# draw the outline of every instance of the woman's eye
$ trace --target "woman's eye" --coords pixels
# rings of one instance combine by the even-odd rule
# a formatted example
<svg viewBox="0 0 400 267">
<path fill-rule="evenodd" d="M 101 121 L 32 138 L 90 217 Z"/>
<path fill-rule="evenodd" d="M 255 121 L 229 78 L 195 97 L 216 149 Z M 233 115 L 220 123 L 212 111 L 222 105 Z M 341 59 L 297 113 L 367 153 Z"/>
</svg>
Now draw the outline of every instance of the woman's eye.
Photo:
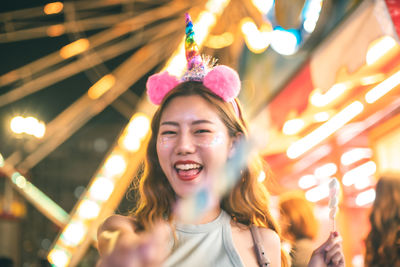
<svg viewBox="0 0 400 267">
<path fill-rule="evenodd" d="M 209 133 L 212 131 L 205 129 L 199 129 L 201 130 L 196 130 L 195 133 Z"/>
<path fill-rule="evenodd" d="M 172 135 L 176 133 L 177 132 L 171 131 L 164 131 L 160 134 L 163 135 Z"/>
</svg>

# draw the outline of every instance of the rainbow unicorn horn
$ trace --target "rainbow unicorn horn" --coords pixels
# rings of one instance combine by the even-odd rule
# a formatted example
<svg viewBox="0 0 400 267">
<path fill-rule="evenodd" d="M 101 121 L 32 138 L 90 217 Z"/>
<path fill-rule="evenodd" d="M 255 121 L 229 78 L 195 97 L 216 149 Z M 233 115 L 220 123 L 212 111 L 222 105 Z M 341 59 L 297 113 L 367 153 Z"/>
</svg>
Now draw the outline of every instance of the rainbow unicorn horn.
<svg viewBox="0 0 400 267">
<path fill-rule="evenodd" d="M 187 64 L 188 70 L 191 70 L 195 68 L 204 68 L 202 59 L 199 53 L 199 49 L 194 39 L 194 35 L 193 24 L 190 15 L 187 13 L 185 13 L 186 29 L 185 48 Z"/>
</svg>

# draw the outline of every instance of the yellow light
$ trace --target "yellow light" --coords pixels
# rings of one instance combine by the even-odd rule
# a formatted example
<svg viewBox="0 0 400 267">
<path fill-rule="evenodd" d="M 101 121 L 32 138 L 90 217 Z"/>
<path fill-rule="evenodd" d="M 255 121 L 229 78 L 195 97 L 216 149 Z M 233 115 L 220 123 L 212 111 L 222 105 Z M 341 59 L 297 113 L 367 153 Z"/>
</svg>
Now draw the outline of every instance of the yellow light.
<svg viewBox="0 0 400 267">
<path fill-rule="evenodd" d="M 132 135 L 127 134 L 123 139 L 122 146 L 126 149 L 131 152 L 135 152 L 138 151 L 141 145 L 141 143 L 139 139 Z"/>
<path fill-rule="evenodd" d="M 313 175 L 303 175 L 298 181 L 298 186 L 302 189 L 306 189 L 316 185 L 317 184 L 317 180 L 315 176 Z"/>
<path fill-rule="evenodd" d="M 61 35 L 65 33 L 65 29 L 64 25 L 58 24 L 57 25 L 53 25 L 48 27 L 46 31 L 47 35 L 51 37 L 56 37 Z"/>
<path fill-rule="evenodd" d="M 82 218 L 87 219 L 91 219 L 95 218 L 99 215 L 100 211 L 100 207 L 96 202 L 89 200 L 83 200 L 80 205 L 78 209 L 78 215 Z"/>
<path fill-rule="evenodd" d="M 318 112 L 320 113 L 316 113 L 314 116 L 314 120 L 317 122 L 322 122 L 326 121 L 330 118 L 330 114 L 327 112 Z"/>
<path fill-rule="evenodd" d="M 109 157 L 104 166 L 105 172 L 106 175 L 111 177 L 116 176 L 121 174 L 125 171 L 126 167 L 126 163 L 124 157 L 120 155 L 111 155 L 113 156 Z"/>
<path fill-rule="evenodd" d="M 134 135 L 135 137 L 136 135 L 139 140 L 144 138 L 146 136 L 150 129 L 150 123 L 149 119 L 146 115 L 142 114 L 138 114 L 132 119 L 128 126 L 128 133 Z"/>
<path fill-rule="evenodd" d="M 231 0 L 211 0 L 207 2 L 205 7 L 206 7 L 207 10 L 217 15 L 220 15 L 223 11 L 230 1 Z"/>
<path fill-rule="evenodd" d="M 317 107 L 322 107 L 327 105 L 332 102 L 340 96 L 348 89 L 350 88 L 350 85 L 345 83 L 339 83 L 334 85 L 324 94 L 322 94 L 320 90 L 316 90 L 313 94 L 311 94 L 310 100 L 311 104 Z"/>
<path fill-rule="evenodd" d="M 282 130 L 285 135 L 292 135 L 296 134 L 301 131 L 305 124 L 303 120 L 301 119 L 293 119 L 285 122 L 285 123 Z"/>
<path fill-rule="evenodd" d="M 35 118 L 30 116 L 24 119 L 26 120 L 24 122 L 25 126 L 25 132 L 31 135 L 34 135 L 36 128 L 39 123 L 39 121 Z"/>
<path fill-rule="evenodd" d="M 365 163 L 350 170 L 343 175 L 342 183 L 346 186 L 350 186 L 354 184 L 359 179 L 365 179 L 370 176 L 374 175 L 377 169 L 375 162 L 371 161 L 369 161 Z"/>
<path fill-rule="evenodd" d="M 47 14 L 47 15 L 60 13 L 63 9 L 63 3 L 61 2 L 52 2 L 54 3 L 49 3 L 44 6 L 44 13 Z"/>
<path fill-rule="evenodd" d="M 366 93 L 365 98 L 366 102 L 370 104 L 374 103 L 376 101 L 386 94 L 394 88 L 399 85 L 400 81 L 400 70 L 376 86 Z"/>
<path fill-rule="evenodd" d="M 90 197 L 95 200 L 102 201 L 106 201 L 110 196 L 113 191 L 114 187 L 114 183 L 109 179 L 102 177 L 98 177 L 92 184 L 89 190 Z"/>
<path fill-rule="evenodd" d="M 63 267 L 68 266 L 71 257 L 67 251 L 63 249 L 59 248 L 53 248 L 55 249 L 51 250 L 47 257 L 50 263 L 57 267 Z"/>
<path fill-rule="evenodd" d="M 234 41 L 234 37 L 232 33 L 228 32 L 224 32 L 223 34 L 219 35 L 209 35 L 208 39 L 206 41 L 205 46 L 215 49 L 219 49 L 230 46 L 233 42 Z"/>
<path fill-rule="evenodd" d="M 115 76 L 111 74 L 108 74 L 103 77 L 92 86 L 88 91 L 88 96 L 92 99 L 97 99 L 110 89 L 112 88 L 116 81 Z"/>
<path fill-rule="evenodd" d="M 363 111 L 364 106 L 361 102 L 355 101 L 349 105 L 339 112 L 328 121 L 323 124 L 312 132 L 294 143 L 288 148 L 287 153 L 288 157 L 292 159 L 296 158 L 300 156 L 324 140 L 354 118 Z"/>
<path fill-rule="evenodd" d="M 366 55 L 366 59 L 367 65 L 371 65 L 373 64 L 381 58 L 388 52 L 393 48 L 396 46 L 396 41 L 390 36 L 385 36 L 381 38 L 372 42 L 369 47 Z"/>
<path fill-rule="evenodd" d="M 85 51 L 88 49 L 90 44 L 88 39 L 80 39 L 76 41 L 61 48 L 60 52 L 60 56 L 65 59 L 72 57 Z"/>
<path fill-rule="evenodd" d="M 322 184 L 307 191 L 305 194 L 306 199 L 312 202 L 316 202 L 328 197 L 329 195 L 329 183 L 327 182 L 323 184 Z"/>
<path fill-rule="evenodd" d="M 267 49 L 271 41 L 271 36 L 270 34 L 272 30 L 272 25 L 264 23 L 259 30 L 254 22 L 251 18 L 243 18 L 240 23 L 242 32 L 244 36 L 247 47 L 254 53 L 261 53 Z"/>
<path fill-rule="evenodd" d="M 13 132 L 19 134 L 23 133 L 25 130 L 25 119 L 21 116 L 17 116 L 13 118 L 10 123 L 10 127 Z"/>
<path fill-rule="evenodd" d="M 315 176 L 320 178 L 329 177 L 333 175 L 337 172 L 338 168 L 337 168 L 336 164 L 332 163 L 327 163 L 315 169 L 314 174 Z"/>
<path fill-rule="evenodd" d="M 85 236 L 87 229 L 85 225 L 81 222 L 80 221 L 76 221 L 71 223 L 67 225 L 62 234 L 61 237 L 65 244 L 69 246 L 77 246 L 82 241 Z"/>
<path fill-rule="evenodd" d="M 264 181 L 266 177 L 266 175 L 264 171 L 261 171 L 258 177 L 258 182 L 260 182 L 260 183 Z"/>
<path fill-rule="evenodd" d="M 356 205 L 361 206 L 363 206 L 373 202 L 375 200 L 376 194 L 375 190 L 374 189 L 371 189 L 367 190 L 358 194 L 356 198 Z"/>
<path fill-rule="evenodd" d="M 363 77 L 360 80 L 360 84 L 363 86 L 374 84 L 382 81 L 383 79 L 384 81 L 385 75 L 382 73 L 372 75 Z"/>
<path fill-rule="evenodd" d="M 347 166 L 352 164 L 362 159 L 369 158 L 372 156 L 372 150 L 368 148 L 354 148 L 342 154 L 341 159 L 341 161 L 342 165 Z"/>
</svg>

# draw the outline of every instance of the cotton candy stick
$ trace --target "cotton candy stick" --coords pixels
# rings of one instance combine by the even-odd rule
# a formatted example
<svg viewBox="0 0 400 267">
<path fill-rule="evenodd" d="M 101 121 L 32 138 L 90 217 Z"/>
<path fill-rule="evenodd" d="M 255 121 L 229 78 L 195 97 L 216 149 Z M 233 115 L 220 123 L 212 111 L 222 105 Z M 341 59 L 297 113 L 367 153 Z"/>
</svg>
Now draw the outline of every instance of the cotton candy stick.
<svg viewBox="0 0 400 267">
<path fill-rule="evenodd" d="M 329 196 L 329 208 L 330 210 L 329 217 L 331 225 L 332 229 L 331 227 L 332 232 L 336 230 L 335 223 L 335 216 L 338 210 L 338 198 L 339 184 L 336 178 L 334 178 L 330 181 L 329 186 L 330 191 Z"/>
</svg>

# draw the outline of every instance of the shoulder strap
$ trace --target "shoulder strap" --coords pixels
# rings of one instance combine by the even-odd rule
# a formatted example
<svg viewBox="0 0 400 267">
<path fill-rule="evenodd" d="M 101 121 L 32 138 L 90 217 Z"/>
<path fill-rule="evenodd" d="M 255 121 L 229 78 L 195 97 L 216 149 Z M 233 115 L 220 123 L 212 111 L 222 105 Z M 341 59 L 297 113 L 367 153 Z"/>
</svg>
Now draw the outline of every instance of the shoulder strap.
<svg viewBox="0 0 400 267">
<path fill-rule="evenodd" d="M 270 266 L 270 262 L 268 258 L 266 257 L 264 248 L 262 244 L 260 234 L 259 229 L 257 226 L 253 225 L 251 225 L 250 228 L 254 244 L 255 251 L 257 258 L 258 263 L 260 267 L 268 267 Z"/>
</svg>

